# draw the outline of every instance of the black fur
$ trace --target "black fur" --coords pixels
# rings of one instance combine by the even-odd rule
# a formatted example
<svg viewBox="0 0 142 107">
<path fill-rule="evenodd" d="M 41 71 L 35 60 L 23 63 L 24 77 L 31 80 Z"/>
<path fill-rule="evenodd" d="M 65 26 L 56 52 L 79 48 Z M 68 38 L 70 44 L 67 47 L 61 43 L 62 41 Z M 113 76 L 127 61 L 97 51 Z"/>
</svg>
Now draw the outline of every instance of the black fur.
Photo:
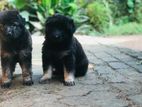
<svg viewBox="0 0 142 107">
<path fill-rule="evenodd" d="M 68 73 L 72 73 L 75 76 L 83 76 L 86 74 L 88 67 L 88 60 L 86 55 L 85 54 L 81 45 L 75 37 L 73 37 L 73 35 L 75 31 L 75 26 L 73 20 L 68 17 L 61 15 L 55 15 L 53 16 L 48 18 L 46 22 L 46 32 L 45 40 L 43 44 L 42 53 L 42 57 L 43 71 L 45 75 L 46 73 L 46 72 L 50 64 L 53 68 L 57 69 L 52 73 L 59 75 L 64 75 L 65 77 L 64 68 L 65 67 Z M 64 80 L 65 84 L 71 86 L 71 85 L 75 85 L 74 80 L 70 81 L 68 81 Z M 45 80 L 40 80 L 41 83 Z"/>
<path fill-rule="evenodd" d="M 19 63 L 22 69 L 23 80 L 23 84 L 26 85 L 31 85 L 33 84 L 32 77 L 31 59 L 32 57 L 31 53 L 32 51 L 32 42 L 30 34 L 26 29 L 25 26 L 25 20 L 19 15 L 18 11 L 14 10 L 13 10 L 6 11 L 0 12 L 0 34 L 1 52 L 1 57 L 2 75 L 2 85 L 0 85 L 4 88 L 6 88 L 10 87 L 12 80 L 14 70 L 17 62 Z"/>
</svg>

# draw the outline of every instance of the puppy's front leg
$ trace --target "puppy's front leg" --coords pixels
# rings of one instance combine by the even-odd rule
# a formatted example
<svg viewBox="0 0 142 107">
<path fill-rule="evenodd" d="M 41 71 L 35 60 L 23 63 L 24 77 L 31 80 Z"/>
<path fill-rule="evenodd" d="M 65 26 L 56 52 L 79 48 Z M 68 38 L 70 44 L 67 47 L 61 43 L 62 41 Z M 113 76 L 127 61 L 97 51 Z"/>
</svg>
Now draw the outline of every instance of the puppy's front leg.
<svg viewBox="0 0 142 107">
<path fill-rule="evenodd" d="M 51 62 L 50 58 L 51 58 L 50 54 L 44 53 L 43 51 L 42 58 L 42 64 L 43 72 L 43 76 L 40 78 L 39 83 L 44 84 L 45 83 L 52 78 L 52 69 Z M 43 49 L 44 49 L 44 48 L 43 47 Z"/>
<path fill-rule="evenodd" d="M 50 64 L 48 67 L 47 66 L 45 70 L 44 68 L 44 73 L 42 77 L 40 79 L 39 83 L 44 84 L 45 83 L 52 78 L 52 66 Z"/>
<path fill-rule="evenodd" d="M 22 53 L 21 51 L 20 57 L 20 61 L 19 62 L 22 69 L 23 83 L 23 85 L 25 85 L 29 86 L 33 84 L 32 75 L 32 71 L 31 58 L 32 57 L 30 52 L 28 53 L 27 53 L 23 51 Z"/>
<path fill-rule="evenodd" d="M 1 59 L 2 73 L 2 82 L 1 87 L 4 88 L 9 88 L 11 86 L 12 76 L 13 70 L 14 72 L 16 62 L 13 60 L 13 56 L 9 53 L 4 53 L 6 52 L 2 53 L 1 54 Z"/>
<path fill-rule="evenodd" d="M 64 85 L 68 86 L 72 86 L 75 85 L 74 79 L 75 77 L 74 78 L 75 70 L 75 60 L 73 56 L 74 55 L 68 55 L 70 56 L 66 56 L 64 60 Z"/>
</svg>

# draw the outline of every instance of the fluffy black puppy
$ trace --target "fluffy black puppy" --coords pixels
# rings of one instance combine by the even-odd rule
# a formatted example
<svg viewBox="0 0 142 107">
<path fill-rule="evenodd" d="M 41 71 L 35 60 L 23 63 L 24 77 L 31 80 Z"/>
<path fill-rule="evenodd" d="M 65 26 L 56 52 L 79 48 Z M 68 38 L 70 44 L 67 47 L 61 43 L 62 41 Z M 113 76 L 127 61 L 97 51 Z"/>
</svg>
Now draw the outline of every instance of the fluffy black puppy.
<svg viewBox="0 0 142 107">
<path fill-rule="evenodd" d="M 40 83 L 44 83 L 44 82 L 52 77 L 52 74 L 63 75 L 64 77 L 64 84 L 68 86 L 70 86 L 75 85 L 74 78 L 76 76 L 83 76 L 86 74 L 88 67 L 88 60 L 83 50 L 81 45 L 75 37 L 73 37 L 73 35 L 75 31 L 75 26 L 73 20 L 68 17 L 61 15 L 55 15 L 53 16 L 48 18 L 46 22 L 46 34 L 44 44 L 43 42 L 42 55 L 43 71 L 44 73 L 41 79 L 40 78 Z M 52 69 L 55 68 L 55 71 Z"/>
<path fill-rule="evenodd" d="M 33 83 L 32 79 L 31 62 L 32 54 L 31 56 L 32 48 L 32 42 L 31 37 L 28 31 L 26 30 L 25 25 L 25 20 L 19 15 L 18 11 L 15 10 L 7 11 L 0 12 L 0 34 L 1 52 L 1 57 L 2 75 L 2 85 L 0 85 L 4 88 L 6 88 L 10 87 L 12 80 L 14 70 L 17 62 L 19 63 L 22 69 L 23 80 L 23 84 L 26 85 L 32 85 Z"/>
</svg>

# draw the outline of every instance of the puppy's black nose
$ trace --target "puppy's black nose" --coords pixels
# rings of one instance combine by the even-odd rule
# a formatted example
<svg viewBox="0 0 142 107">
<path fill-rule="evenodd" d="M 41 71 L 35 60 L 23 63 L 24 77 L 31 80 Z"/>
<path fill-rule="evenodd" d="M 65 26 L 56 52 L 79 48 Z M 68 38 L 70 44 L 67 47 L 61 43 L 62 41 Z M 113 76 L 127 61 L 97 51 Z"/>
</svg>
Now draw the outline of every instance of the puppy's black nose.
<svg viewBox="0 0 142 107">
<path fill-rule="evenodd" d="M 63 35 L 62 31 L 58 30 L 55 30 L 53 33 L 53 39 L 57 41 L 60 41 L 63 36 Z"/>
<path fill-rule="evenodd" d="M 59 38 L 59 35 L 57 34 L 56 33 L 55 38 Z"/>
<path fill-rule="evenodd" d="M 9 30 L 8 35 L 12 35 L 12 32 L 10 31 Z"/>
<path fill-rule="evenodd" d="M 12 31 L 11 28 L 8 27 L 7 29 L 7 33 L 8 35 L 12 35 Z"/>
<path fill-rule="evenodd" d="M 10 31 L 9 30 L 8 35 L 12 35 L 12 32 Z"/>
</svg>

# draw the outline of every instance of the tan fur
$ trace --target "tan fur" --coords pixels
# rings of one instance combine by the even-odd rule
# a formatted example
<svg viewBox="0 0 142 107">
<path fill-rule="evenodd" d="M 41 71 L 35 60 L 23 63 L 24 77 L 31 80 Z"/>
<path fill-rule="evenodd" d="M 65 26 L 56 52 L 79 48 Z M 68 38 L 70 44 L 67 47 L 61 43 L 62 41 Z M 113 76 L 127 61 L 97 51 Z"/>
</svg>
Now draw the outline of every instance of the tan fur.
<svg viewBox="0 0 142 107">
<path fill-rule="evenodd" d="M 9 71 L 9 69 L 6 69 L 8 70 L 1 72 L 3 73 L 2 76 L 2 82 L 5 83 L 11 81 L 8 77 L 7 71 L 8 73 Z"/>
<path fill-rule="evenodd" d="M 1 51 L 1 55 L 4 57 L 10 57 L 11 55 L 11 54 L 5 51 Z"/>
<path fill-rule="evenodd" d="M 71 73 L 68 73 L 68 72 L 64 66 L 64 79 L 66 82 L 73 81 L 74 81 L 74 75 L 71 71 Z"/>
</svg>

